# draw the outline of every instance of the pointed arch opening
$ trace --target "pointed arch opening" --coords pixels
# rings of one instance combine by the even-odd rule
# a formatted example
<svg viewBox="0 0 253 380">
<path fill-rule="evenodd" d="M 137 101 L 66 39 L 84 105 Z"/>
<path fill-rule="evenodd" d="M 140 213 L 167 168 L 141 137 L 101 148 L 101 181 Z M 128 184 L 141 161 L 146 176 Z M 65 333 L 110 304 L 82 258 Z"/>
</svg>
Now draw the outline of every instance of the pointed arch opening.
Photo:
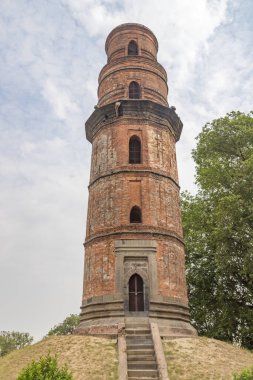
<svg viewBox="0 0 253 380">
<path fill-rule="evenodd" d="M 132 136 L 129 141 L 129 163 L 133 164 L 137 164 L 141 163 L 141 141 L 139 137 L 137 136 Z"/>
<path fill-rule="evenodd" d="M 133 312 L 140 311 L 144 311 L 144 285 L 142 277 L 135 273 L 130 277 L 128 285 L 129 291 L 129 311 L 135 311 Z"/>
<path fill-rule="evenodd" d="M 129 85 L 129 99 L 140 99 L 140 88 L 139 84 L 135 81 L 132 81 Z"/>
<path fill-rule="evenodd" d="M 142 223 L 142 215 L 140 207 L 137 206 L 133 206 L 130 212 L 130 223 Z"/>
<path fill-rule="evenodd" d="M 138 54 L 138 47 L 137 43 L 133 40 L 131 40 L 128 45 L 128 55 L 133 56 L 139 55 Z"/>
</svg>

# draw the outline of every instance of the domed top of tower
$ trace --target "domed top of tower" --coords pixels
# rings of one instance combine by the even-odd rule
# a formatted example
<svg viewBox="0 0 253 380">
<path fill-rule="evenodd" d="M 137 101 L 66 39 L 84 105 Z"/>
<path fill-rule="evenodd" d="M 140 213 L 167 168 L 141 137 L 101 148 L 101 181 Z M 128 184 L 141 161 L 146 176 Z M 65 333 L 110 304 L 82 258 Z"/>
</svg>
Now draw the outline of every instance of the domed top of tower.
<svg viewBox="0 0 253 380">
<path fill-rule="evenodd" d="M 158 42 L 155 36 L 151 30 L 145 26 L 140 24 L 134 23 L 126 23 L 118 26 L 111 31 L 106 40 L 105 47 L 106 52 L 108 59 L 108 63 L 112 62 L 122 57 L 129 56 L 140 56 L 154 60 L 156 60 L 157 53 L 158 49 Z"/>
</svg>

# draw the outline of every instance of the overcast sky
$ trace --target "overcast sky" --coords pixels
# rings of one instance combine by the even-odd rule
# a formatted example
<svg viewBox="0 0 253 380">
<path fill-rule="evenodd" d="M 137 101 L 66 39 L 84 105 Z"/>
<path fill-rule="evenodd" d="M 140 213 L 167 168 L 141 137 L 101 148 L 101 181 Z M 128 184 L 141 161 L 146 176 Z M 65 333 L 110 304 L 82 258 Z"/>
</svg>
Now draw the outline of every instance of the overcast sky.
<svg viewBox="0 0 253 380">
<path fill-rule="evenodd" d="M 253 95 L 253 0 L 248 0 L 96 0 L 1 0 L 0 5 L 0 174 L 0 330 L 28 331 L 39 340 L 52 326 L 60 322 L 71 313 L 79 313 L 82 291 L 83 261 L 83 243 L 85 235 L 85 228 L 91 146 L 85 139 L 84 122 L 93 111 L 96 103 L 97 80 L 99 72 L 106 62 L 104 43 L 109 32 L 117 25 L 127 22 L 136 22 L 144 24 L 154 32 L 159 42 L 158 60 L 166 69 L 168 76 L 170 106 L 174 105 L 184 124 L 183 134 L 177 148 L 180 182 L 182 188 L 194 192 L 194 164 L 191 158 L 191 151 L 195 144 L 195 138 L 205 123 L 219 117 L 232 110 L 251 111 Z"/>
</svg>

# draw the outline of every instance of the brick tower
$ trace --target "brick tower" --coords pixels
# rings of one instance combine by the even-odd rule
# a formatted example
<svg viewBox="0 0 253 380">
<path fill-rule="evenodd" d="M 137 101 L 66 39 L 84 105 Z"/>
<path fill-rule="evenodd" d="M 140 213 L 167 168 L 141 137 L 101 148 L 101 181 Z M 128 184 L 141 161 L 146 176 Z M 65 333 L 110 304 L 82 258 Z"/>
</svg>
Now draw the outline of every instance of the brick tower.
<svg viewBox="0 0 253 380">
<path fill-rule="evenodd" d="M 147 27 L 137 24 L 124 24 L 114 28 L 107 38 L 105 46 L 108 61 L 99 74 L 98 103 L 94 111 L 86 123 L 86 137 L 92 144 L 92 152 L 85 252 L 84 285 L 82 305 L 81 320 L 77 333 L 116 333 L 118 324 L 127 316 L 141 317 L 146 316 L 158 323 L 161 335 L 178 334 L 176 335 L 196 334 L 189 321 L 184 261 L 184 246 L 183 242 L 179 200 L 179 190 L 175 146 L 181 134 L 182 124 L 173 107 L 169 107 L 167 99 L 168 90 L 166 70 L 157 62 L 158 43 L 155 36 Z"/>
</svg>

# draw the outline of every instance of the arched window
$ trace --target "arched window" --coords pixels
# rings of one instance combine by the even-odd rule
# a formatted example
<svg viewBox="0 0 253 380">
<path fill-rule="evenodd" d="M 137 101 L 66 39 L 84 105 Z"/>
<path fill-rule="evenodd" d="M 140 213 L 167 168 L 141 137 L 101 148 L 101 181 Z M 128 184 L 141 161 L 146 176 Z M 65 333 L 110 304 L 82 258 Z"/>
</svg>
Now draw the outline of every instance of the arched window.
<svg viewBox="0 0 253 380">
<path fill-rule="evenodd" d="M 132 42 L 131 40 L 128 46 L 128 55 L 133 56 L 134 56 L 138 55 L 138 46 L 136 42 L 132 40 Z"/>
<path fill-rule="evenodd" d="M 144 311 L 144 288 L 143 279 L 137 274 L 135 274 L 130 277 L 129 282 L 129 311 L 133 311 L 135 312 L 140 311 Z"/>
<path fill-rule="evenodd" d="M 141 142 L 138 136 L 132 136 L 129 141 L 129 163 L 133 164 L 137 164 L 141 163 Z"/>
<path fill-rule="evenodd" d="M 141 223 L 142 221 L 141 209 L 137 206 L 133 206 L 135 207 L 132 207 L 130 214 L 130 223 Z"/>
<path fill-rule="evenodd" d="M 140 87 L 138 83 L 134 81 L 130 83 L 129 88 L 129 98 L 132 99 L 140 99 Z"/>
</svg>

